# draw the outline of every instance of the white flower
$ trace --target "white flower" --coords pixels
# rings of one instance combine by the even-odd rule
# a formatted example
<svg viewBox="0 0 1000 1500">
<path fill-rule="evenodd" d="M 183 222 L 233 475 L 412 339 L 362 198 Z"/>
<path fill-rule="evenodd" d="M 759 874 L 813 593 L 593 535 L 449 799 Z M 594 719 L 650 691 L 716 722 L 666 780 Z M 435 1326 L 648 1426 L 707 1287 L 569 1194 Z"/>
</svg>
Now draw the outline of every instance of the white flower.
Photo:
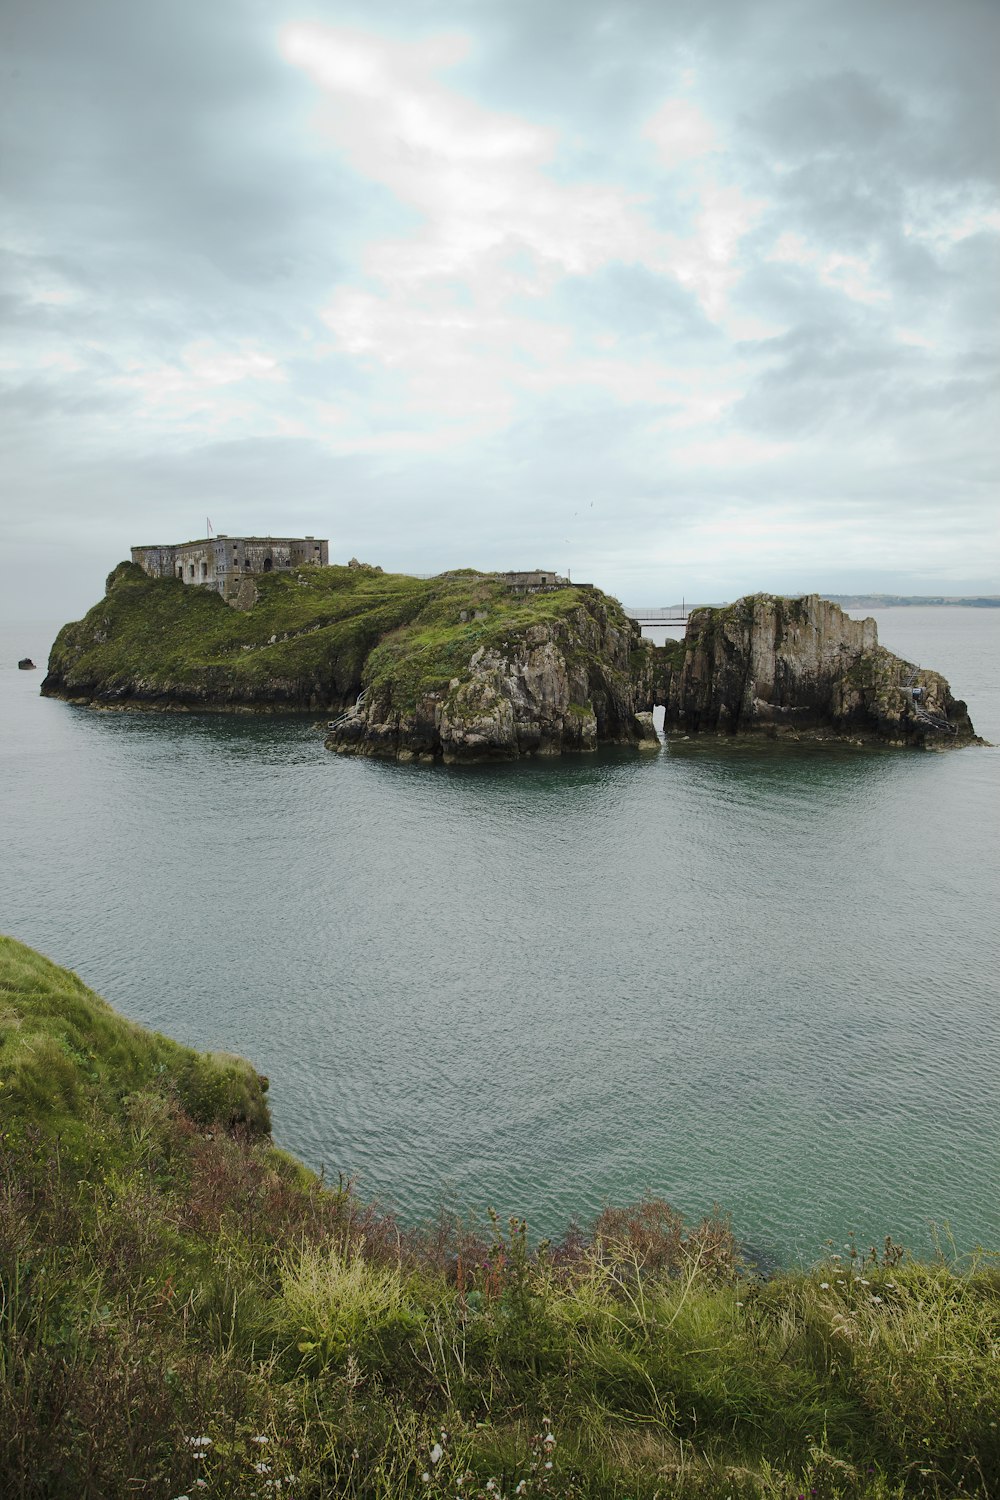
<svg viewBox="0 0 1000 1500">
<path fill-rule="evenodd" d="M 547 1460 L 544 1465 L 545 1469 L 550 1470 L 553 1466 L 552 1460 Z"/>
<path fill-rule="evenodd" d="M 190 1436 L 185 1438 L 185 1442 L 193 1449 L 198 1450 L 204 1450 L 211 1446 L 213 1440 L 207 1436 Z"/>
<path fill-rule="evenodd" d="M 870 1299 L 872 1303 L 877 1304 L 881 1304 L 883 1300 L 880 1296 L 876 1295 L 872 1295 Z"/>
<path fill-rule="evenodd" d="M 827 1282 L 821 1282 L 819 1285 L 821 1290 L 826 1290 L 830 1289 L 830 1284 Z"/>
<path fill-rule="evenodd" d="M 857 1277 L 858 1284 L 866 1286 L 870 1284 L 865 1278 Z"/>
<path fill-rule="evenodd" d="M 259 1462 L 253 1465 L 255 1472 L 262 1475 L 270 1472 L 270 1465 L 263 1462 Z"/>
<path fill-rule="evenodd" d="M 266 1435 L 260 1434 L 252 1437 L 251 1441 L 259 1445 L 266 1445 L 269 1441 L 269 1437 Z"/>
<path fill-rule="evenodd" d="M 556 1443 L 555 1435 L 550 1432 L 547 1432 L 543 1440 L 545 1444 L 550 1446 Z"/>
<path fill-rule="evenodd" d="M 430 1451 L 430 1459 L 433 1464 L 437 1464 L 443 1456 L 443 1449 L 439 1443 L 435 1443 Z"/>
<path fill-rule="evenodd" d="M 425 1484 L 430 1482 L 430 1475 L 428 1471 L 424 1471 L 422 1475 L 422 1480 Z"/>
</svg>

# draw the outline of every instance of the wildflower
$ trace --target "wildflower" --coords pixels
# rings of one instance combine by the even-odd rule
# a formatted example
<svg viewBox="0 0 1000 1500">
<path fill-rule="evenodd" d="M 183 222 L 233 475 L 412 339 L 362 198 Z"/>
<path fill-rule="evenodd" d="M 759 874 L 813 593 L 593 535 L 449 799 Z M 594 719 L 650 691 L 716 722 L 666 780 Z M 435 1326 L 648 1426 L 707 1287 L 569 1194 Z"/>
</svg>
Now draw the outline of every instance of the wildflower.
<svg viewBox="0 0 1000 1500">
<path fill-rule="evenodd" d="M 435 1443 L 430 1451 L 430 1460 L 432 1464 L 437 1464 L 443 1456 L 443 1449 L 439 1443 Z"/>
<path fill-rule="evenodd" d="M 430 1483 L 430 1475 L 428 1471 L 424 1471 L 421 1477 L 424 1483 Z"/>
<path fill-rule="evenodd" d="M 204 1450 L 211 1446 L 213 1441 L 210 1437 L 204 1436 L 189 1436 L 184 1439 L 189 1447 L 197 1451 Z"/>
<path fill-rule="evenodd" d="M 269 1441 L 269 1437 L 263 1434 L 259 1434 L 252 1437 L 251 1441 L 259 1445 L 266 1445 Z"/>
<path fill-rule="evenodd" d="M 555 1435 L 550 1432 L 545 1434 L 543 1441 L 546 1445 L 551 1446 L 556 1443 Z"/>
<path fill-rule="evenodd" d="M 867 1286 L 870 1284 L 868 1280 L 864 1278 L 858 1277 L 857 1280 L 859 1285 Z"/>
<path fill-rule="evenodd" d="M 493 1491 L 496 1487 L 495 1480 L 491 1478 L 487 1481 L 486 1486 L 487 1491 Z"/>
<path fill-rule="evenodd" d="M 270 1465 L 263 1462 L 259 1462 L 253 1465 L 253 1467 L 255 1472 L 262 1475 L 270 1472 Z"/>
<path fill-rule="evenodd" d="M 819 1285 L 821 1290 L 826 1290 L 830 1289 L 830 1284 L 827 1282 L 821 1282 Z"/>
<path fill-rule="evenodd" d="M 872 1303 L 876 1304 L 880 1304 L 884 1301 L 880 1296 L 876 1295 L 872 1295 L 870 1299 Z"/>
<path fill-rule="evenodd" d="M 553 1466 L 552 1459 L 546 1461 L 544 1466 L 546 1470 L 551 1470 Z"/>
<path fill-rule="evenodd" d="M 515 1488 L 515 1494 L 519 1495 L 523 1494 L 526 1488 L 526 1482 L 523 1478 Z"/>
</svg>

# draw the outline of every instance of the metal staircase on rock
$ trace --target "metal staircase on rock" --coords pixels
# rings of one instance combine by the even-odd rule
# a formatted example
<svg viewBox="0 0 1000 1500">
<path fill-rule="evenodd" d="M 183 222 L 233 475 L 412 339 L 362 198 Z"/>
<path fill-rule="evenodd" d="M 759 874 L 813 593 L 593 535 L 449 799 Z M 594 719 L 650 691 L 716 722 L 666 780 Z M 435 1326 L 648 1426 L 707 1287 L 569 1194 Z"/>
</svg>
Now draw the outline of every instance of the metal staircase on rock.
<svg viewBox="0 0 1000 1500">
<path fill-rule="evenodd" d="M 906 682 L 901 685 L 902 691 L 910 696 L 913 716 L 917 722 L 940 732 L 945 732 L 953 735 L 957 733 L 957 727 L 941 716 L 930 713 L 918 700 L 924 689 L 915 685 L 919 669 L 918 665 L 907 664 L 911 669 Z"/>
</svg>

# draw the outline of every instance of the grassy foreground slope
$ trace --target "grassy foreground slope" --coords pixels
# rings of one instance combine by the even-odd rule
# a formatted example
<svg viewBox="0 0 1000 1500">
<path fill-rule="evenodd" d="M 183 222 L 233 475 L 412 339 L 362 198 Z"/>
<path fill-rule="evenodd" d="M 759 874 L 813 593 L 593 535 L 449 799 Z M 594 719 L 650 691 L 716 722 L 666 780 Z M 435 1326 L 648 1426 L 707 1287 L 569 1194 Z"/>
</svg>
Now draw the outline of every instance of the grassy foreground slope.
<svg viewBox="0 0 1000 1500">
<path fill-rule="evenodd" d="M 160 1497 L 387 1496 L 854 1497 L 996 1495 L 999 1471 L 1000 1271 L 986 1259 L 962 1268 L 911 1263 L 892 1246 L 762 1281 L 740 1274 L 733 1238 L 718 1220 L 686 1228 L 662 1202 L 605 1212 L 590 1234 L 531 1249 L 519 1220 L 478 1231 L 452 1223 L 408 1234 L 342 1184 L 330 1189 L 270 1144 L 263 1080 L 238 1059 L 201 1056 L 127 1023 L 71 975 L 11 939 L 0 939 L 0 1491 L 7 1497 Z"/>
</svg>

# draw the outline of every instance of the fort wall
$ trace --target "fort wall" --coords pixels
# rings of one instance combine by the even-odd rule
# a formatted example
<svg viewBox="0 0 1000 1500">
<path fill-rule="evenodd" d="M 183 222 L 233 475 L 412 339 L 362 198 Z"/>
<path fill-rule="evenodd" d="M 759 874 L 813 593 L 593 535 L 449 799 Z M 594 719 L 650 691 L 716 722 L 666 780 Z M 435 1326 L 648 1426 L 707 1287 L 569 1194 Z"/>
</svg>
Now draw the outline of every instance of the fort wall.
<svg viewBox="0 0 1000 1500">
<path fill-rule="evenodd" d="M 312 537 L 238 537 L 220 534 L 213 537 L 176 544 L 159 544 L 131 547 L 131 559 L 151 577 L 177 577 L 186 585 L 209 588 L 222 594 L 227 600 L 234 596 L 244 578 L 273 571 L 280 572 L 296 566 L 316 565 L 328 566 L 328 540 Z"/>
</svg>

